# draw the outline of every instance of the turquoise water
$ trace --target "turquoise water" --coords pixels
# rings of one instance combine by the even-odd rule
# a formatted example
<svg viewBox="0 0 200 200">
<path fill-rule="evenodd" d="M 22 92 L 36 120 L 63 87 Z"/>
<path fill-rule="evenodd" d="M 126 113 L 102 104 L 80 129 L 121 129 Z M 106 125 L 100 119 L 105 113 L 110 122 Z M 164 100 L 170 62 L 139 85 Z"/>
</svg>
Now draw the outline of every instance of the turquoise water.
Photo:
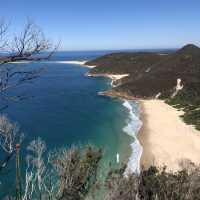
<svg viewBox="0 0 200 200">
<path fill-rule="evenodd" d="M 106 97 L 98 96 L 97 92 L 111 88 L 110 87 L 110 80 L 105 78 L 94 78 L 86 77 L 85 74 L 89 69 L 78 65 L 64 64 L 60 64 L 53 62 L 47 64 L 47 71 L 43 74 L 41 78 L 36 81 L 32 84 L 19 89 L 33 98 L 17 103 L 11 103 L 6 111 L 10 119 L 18 122 L 26 136 L 26 142 L 27 142 L 37 137 L 40 137 L 45 140 L 49 149 L 52 149 L 56 147 L 67 146 L 74 144 L 85 144 L 90 143 L 105 149 L 105 156 L 109 155 L 110 159 L 113 159 L 118 151 L 119 147 L 121 143 L 122 129 L 125 125 L 125 118 L 127 114 L 120 100 L 114 100 Z M 31 66 L 39 64 L 31 64 Z"/>
<path fill-rule="evenodd" d="M 62 60 L 87 59 L 95 57 L 98 55 L 84 55 L 84 53 L 68 57 L 63 53 L 58 55 L 51 62 L 22 64 L 27 69 L 32 68 L 45 67 L 45 71 L 42 76 L 30 84 L 25 85 L 18 88 L 14 92 L 10 91 L 13 94 L 24 94 L 31 98 L 18 102 L 9 102 L 9 107 L 4 111 L 10 119 L 17 122 L 26 136 L 21 150 L 26 153 L 26 147 L 29 142 L 37 137 L 41 137 L 46 143 L 49 150 L 62 147 L 69 147 L 74 144 L 77 145 L 91 144 L 103 148 L 104 152 L 103 167 L 107 167 L 110 161 L 114 165 L 116 165 L 116 156 L 118 153 L 120 162 L 127 161 L 131 153 L 131 149 L 129 145 L 133 142 L 133 138 L 127 135 L 122 129 L 127 125 L 128 113 L 127 109 L 122 105 L 123 101 L 106 97 L 98 96 L 97 92 L 109 89 L 111 80 L 104 78 L 93 78 L 85 76 L 89 69 L 79 65 L 65 64 L 56 62 Z"/>
</svg>

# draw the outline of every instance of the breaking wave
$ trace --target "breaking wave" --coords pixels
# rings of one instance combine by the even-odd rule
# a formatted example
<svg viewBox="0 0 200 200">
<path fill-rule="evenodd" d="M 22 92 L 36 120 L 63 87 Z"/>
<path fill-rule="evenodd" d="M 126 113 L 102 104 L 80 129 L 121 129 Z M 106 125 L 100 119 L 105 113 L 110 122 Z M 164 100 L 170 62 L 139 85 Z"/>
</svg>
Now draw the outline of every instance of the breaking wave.
<svg viewBox="0 0 200 200">
<path fill-rule="evenodd" d="M 134 142 L 130 144 L 130 145 L 132 149 L 132 153 L 129 159 L 125 173 L 125 175 L 129 174 L 130 173 L 140 173 L 140 161 L 143 149 L 138 139 L 137 140 L 137 135 L 139 131 L 142 126 L 142 121 L 139 119 L 140 111 L 139 107 L 137 103 L 126 100 L 124 100 L 123 106 L 127 108 L 129 113 L 129 118 L 128 116 L 127 124 L 123 129 L 123 131 L 134 138 Z"/>
</svg>

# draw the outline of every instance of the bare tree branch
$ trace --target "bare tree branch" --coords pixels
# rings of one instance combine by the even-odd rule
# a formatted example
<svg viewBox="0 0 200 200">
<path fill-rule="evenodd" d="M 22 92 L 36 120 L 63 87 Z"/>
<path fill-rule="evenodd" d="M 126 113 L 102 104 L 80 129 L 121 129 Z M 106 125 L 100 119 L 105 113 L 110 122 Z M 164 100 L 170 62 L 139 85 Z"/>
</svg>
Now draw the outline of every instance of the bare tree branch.
<svg viewBox="0 0 200 200">
<path fill-rule="evenodd" d="M 5 156 L 4 160 L 0 163 L 0 171 L 4 169 L 7 165 L 10 160 L 14 154 L 15 152 L 15 146 L 18 142 L 19 144 L 23 141 L 24 135 L 19 131 L 19 127 L 16 123 L 12 123 L 5 115 L 1 115 L 0 118 L 0 146 L 2 151 L 4 152 Z"/>
<path fill-rule="evenodd" d="M 23 31 L 19 34 L 14 36 L 13 40 L 10 40 L 7 48 L 8 52 L 5 56 L 0 56 L 0 64 L 4 64 L 10 62 L 20 61 L 25 60 L 37 60 L 46 59 L 50 57 L 48 56 L 53 54 L 51 53 L 56 49 L 44 35 L 42 31 L 36 24 L 29 20 L 26 24 Z M 0 37 L 2 37 L 2 42 L 8 29 L 4 22 L 0 25 Z M 50 50 L 51 49 L 52 49 L 47 56 L 41 56 L 40 53 Z"/>
<path fill-rule="evenodd" d="M 11 98 L 5 97 L 5 92 L 10 89 L 28 82 L 29 83 L 36 78 L 38 78 L 44 70 L 42 68 L 35 70 L 30 70 L 22 69 L 20 64 L 15 62 L 26 61 L 36 61 L 49 59 L 52 55 L 57 49 L 59 44 L 54 47 L 50 42 L 45 36 L 43 32 L 36 24 L 29 20 L 27 22 L 22 32 L 17 35 L 15 35 L 13 39 L 6 40 L 6 36 L 8 32 L 8 25 L 2 19 L 0 22 L 0 51 L 7 49 L 5 53 L 0 54 L 0 94 L 1 98 L 9 100 L 15 99 L 17 98 Z M 6 108 L 5 104 L 2 108 Z M 13 63 L 14 67 L 10 65 Z M 19 100 L 21 100 L 20 95 L 19 96 Z"/>
<path fill-rule="evenodd" d="M 0 19 L 0 50 L 2 51 L 8 44 L 8 42 L 6 38 L 6 34 L 8 30 L 8 23 L 7 25 L 3 19 Z"/>
<path fill-rule="evenodd" d="M 27 149 L 29 152 L 29 154 L 27 156 L 27 163 L 26 174 L 25 187 L 24 191 L 23 200 L 27 200 L 32 199 L 33 195 L 34 197 L 38 197 L 38 199 L 41 199 L 42 196 L 45 191 L 45 186 L 44 188 L 45 180 L 45 172 L 47 171 L 47 167 L 43 157 L 46 150 L 46 146 L 45 142 L 40 139 L 42 138 L 38 138 L 38 139 L 32 141 L 27 148 Z"/>
</svg>

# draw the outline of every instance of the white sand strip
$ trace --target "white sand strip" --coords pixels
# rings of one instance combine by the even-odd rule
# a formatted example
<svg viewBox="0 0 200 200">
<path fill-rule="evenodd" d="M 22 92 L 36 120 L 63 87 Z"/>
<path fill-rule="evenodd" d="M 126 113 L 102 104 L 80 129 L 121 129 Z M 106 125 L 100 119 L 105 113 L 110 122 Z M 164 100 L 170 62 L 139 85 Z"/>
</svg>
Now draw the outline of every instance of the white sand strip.
<svg viewBox="0 0 200 200">
<path fill-rule="evenodd" d="M 125 77 L 129 76 L 129 74 L 120 74 L 116 75 L 112 74 L 107 74 L 107 77 L 111 78 L 113 81 L 119 80 Z"/>
<path fill-rule="evenodd" d="M 74 64 L 79 65 L 83 65 L 88 61 L 59 61 L 59 63 L 68 64 Z"/>
<path fill-rule="evenodd" d="M 125 77 L 129 76 L 129 74 L 117 74 L 119 75 L 111 74 L 89 74 L 91 73 L 87 74 L 87 76 L 96 77 L 107 77 L 113 80 L 114 81 L 119 80 Z"/>
<path fill-rule="evenodd" d="M 112 81 L 111 80 L 111 85 L 112 87 L 116 87 L 115 82 L 116 81 L 128 76 L 130 75 L 128 74 L 116 74 L 118 75 L 114 74 L 92 74 L 88 73 L 85 75 L 92 77 L 107 77 L 111 79 Z"/>
<path fill-rule="evenodd" d="M 93 68 L 97 66 L 92 66 L 86 65 L 84 64 L 88 61 L 62 61 L 62 63 L 68 64 L 72 64 L 81 65 L 89 68 Z"/>
</svg>

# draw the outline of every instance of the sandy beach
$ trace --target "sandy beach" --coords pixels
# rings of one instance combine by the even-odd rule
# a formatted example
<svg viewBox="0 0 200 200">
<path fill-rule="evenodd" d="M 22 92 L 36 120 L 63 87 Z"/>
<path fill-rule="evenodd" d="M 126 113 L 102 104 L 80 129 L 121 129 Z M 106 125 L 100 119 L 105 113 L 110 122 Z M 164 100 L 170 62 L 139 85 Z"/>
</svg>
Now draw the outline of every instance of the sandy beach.
<svg viewBox="0 0 200 200">
<path fill-rule="evenodd" d="M 62 62 L 64 64 L 69 64 L 82 65 L 86 65 L 84 64 L 88 61 L 80 61 L 73 60 L 69 61 L 59 61 Z"/>
<path fill-rule="evenodd" d="M 143 125 L 138 136 L 139 141 L 142 146 L 143 150 L 140 162 L 141 166 L 146 169 L 153 165 L 161 167 L 166 166 L 168 171 L 175 171 L 180 170 L 183 166 L 187 166 L 191 162 L 196 164 L 200 164 L 200 131 L 198 131 L 192 126 L 184 123 L 180 116 L 183 114 L 183 111 L 179 111 L 171 106 L 167 104 L 161 100 L 155 99 L 153 100 L 139 100 L 141 107 L 141 120 L 143 121 Z M 111 87 L 115 87 L 114 82 L 123 78 L 129 76 L 129 74 L 86 74 L 89 76 L 99 77 L 100 76 L 108 77 L 112 79 Z M 116 92 L 111 96 L 116 96 Z M 110 96 L 107 93 L 106 92 L 106 96 Z M 98 93 L 102 95 L 102 92 Z"/>
<path fill-rule="evenodd" d="M 117 81 L 126 77 L 130 75 L 128 74 L 93 74 L 87 73 L 86 75 L 90 77 L 107 77 L 111 79 L 113 81 L 111 83 L 112 87 L 116 87 L 115 82 L 116 81 Z M 93 67 L 95 67 L 94 65 Z"/>
<path fill-rule="evenodd" d="M 185 124 L 179 116 L 184 113 L 181 111 L 179 111 L 167 104 L 160 100 L 141 100 L 140 103 L 142 111 L 142 116 L 143 126 L 140 132 L 138 137 L 140 142 L 143 147 L 143 153 L 141 159 L 141 166 L 147 168 L 152 165 L 160 166 L 161 167 L 166 165 L 168 170 L 176 171 L 181 169 L 180 163 L 187 164 L 189 160 L 196 164 L 200 164 L 200 131 L 198 131 L 192 126 Z"/>
<path fill-rule="evenodd" d="M 105 75 L 110 78 L 111 78 L 113 82 L 124 78 L 130 75 L 128 74 L 119 74 L 117 75 L 113 74 L 107 74 L 109 75 Z"/>
</svg>

